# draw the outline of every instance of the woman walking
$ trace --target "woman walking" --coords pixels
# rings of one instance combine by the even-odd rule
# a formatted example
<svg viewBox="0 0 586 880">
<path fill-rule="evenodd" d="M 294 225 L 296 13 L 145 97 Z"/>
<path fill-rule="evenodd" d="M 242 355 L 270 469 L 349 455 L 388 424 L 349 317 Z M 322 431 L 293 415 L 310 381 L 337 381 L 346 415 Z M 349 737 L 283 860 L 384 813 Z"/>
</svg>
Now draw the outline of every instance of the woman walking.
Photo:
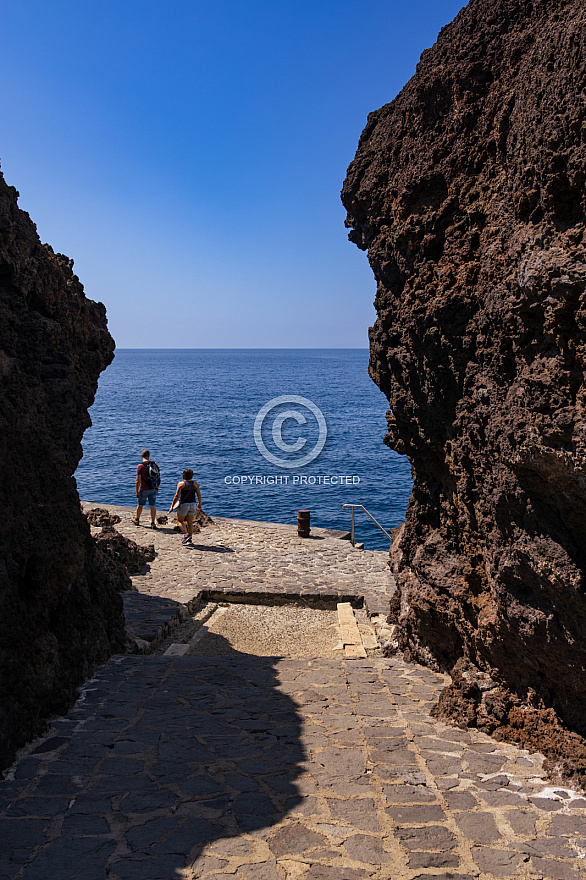
<svg viewBox="0 0 586 880">
<path fill-rule="evenodd" d="M 193 479 L 193 472 L 190 468 L 183 471 L 183 480 L 178 483 L 176 492 L 169 511 L 170 514 L 174 509 L 177 514 L 177 520 L 183 534 L 182 544 L 192 544 L 193 528 L 194 520 L 197 510 L 201 510 L 201 496 L 199 486 Z M 197 494 L 197 505 L 195 500 Z"/>
</svg>

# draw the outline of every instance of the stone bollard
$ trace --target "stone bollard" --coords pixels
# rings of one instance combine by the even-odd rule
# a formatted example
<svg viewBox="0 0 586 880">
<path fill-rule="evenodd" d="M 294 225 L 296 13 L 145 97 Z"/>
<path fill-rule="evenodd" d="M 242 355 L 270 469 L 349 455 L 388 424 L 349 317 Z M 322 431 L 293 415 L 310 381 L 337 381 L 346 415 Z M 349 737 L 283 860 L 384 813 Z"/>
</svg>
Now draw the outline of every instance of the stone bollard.
<svg viewBox="0 0 586 880">
<path fill-rule="evenodd" d="M 299 510 L 298 513 L 298 537 L 308 538 L 310 535 L 310 510 Z"/>
</svg>

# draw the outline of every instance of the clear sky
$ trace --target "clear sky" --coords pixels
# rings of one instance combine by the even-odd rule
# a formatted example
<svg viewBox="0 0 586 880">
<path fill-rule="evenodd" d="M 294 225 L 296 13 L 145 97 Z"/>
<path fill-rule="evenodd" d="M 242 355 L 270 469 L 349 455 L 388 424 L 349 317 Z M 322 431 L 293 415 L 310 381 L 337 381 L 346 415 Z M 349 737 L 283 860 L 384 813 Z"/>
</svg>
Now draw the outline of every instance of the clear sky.
<svg viewBox="0 0 586 880">
<path fill-rule="evenodd" d="M 110 327 L 119 347 L 367 347 L 367 328 L 374 321 L 374 281 L 365 255 L 348 242 L 339 192 L 368 113 L 393 99 L 414 72 L 419 56 L 464 4 L 458 0 L 294 0 L 167 0 L 95 0 L 22 0 L 3 4 L 0 67 L 2 90 L 1 165 L 7 182 L 21 191 L 20 206 L 32 215 L 42 240 L 71 257 L 88 296 L 106 303 Z"/>
</svg>

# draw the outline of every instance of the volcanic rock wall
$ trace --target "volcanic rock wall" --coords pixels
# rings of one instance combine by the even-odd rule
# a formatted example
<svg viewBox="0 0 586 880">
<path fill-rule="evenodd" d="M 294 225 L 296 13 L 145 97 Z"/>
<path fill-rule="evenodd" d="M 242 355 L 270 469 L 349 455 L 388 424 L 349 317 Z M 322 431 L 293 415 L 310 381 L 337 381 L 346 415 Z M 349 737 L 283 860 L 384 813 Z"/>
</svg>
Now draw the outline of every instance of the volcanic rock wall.
<svg viewBox="0 0 586 880">
<path fill-rule="evenodd" d="M 29 216 L 17 207 L 18 193 L 0 177 L 0 698 L 0 768 L 8 764 L 16 748 L 42 729 L 46 716 L 63 710 L 74 700 L 77 687 L 97 663 L 124 645 L 123 611 L 119 590 L 130 584 L 124 569 L 104 558 L 91 539 L 89 526 L 82 512 L 73 475 L 82 453 L 81 438 L 90 421 L 88 410 L 96 392 L 98 375 L 112 361 L 114 344 L 108 332 L 104 305 L 87 300 L 79 280 L 72 272 L 72 261 L 41 244 Z"/>
<path fill-rule="evenodd" d="M 586 349 L 586 112 L 586 17 L 584 0 L 472 0 L 423 55 L 414 76 L 394 101 L 370 115 L 342 191 L 351 241 L 366 250 L 377 281 L 377 320 L 371 331 L 370 375 L 389 399 L 387 444 L 412 463 L 414 486 L 403 530 L 390 551 L 401 591 L 395 611 L 401 648 L 409 655 L 442 670 L 454 670 L 454 687 L 439 708 L 463 722 L 494 730 L 511 723 L 513 706 L 553 707 L 566 724 L 586 734 L 586 582 L 586 391 L 584 380 Z"/>
</svg>

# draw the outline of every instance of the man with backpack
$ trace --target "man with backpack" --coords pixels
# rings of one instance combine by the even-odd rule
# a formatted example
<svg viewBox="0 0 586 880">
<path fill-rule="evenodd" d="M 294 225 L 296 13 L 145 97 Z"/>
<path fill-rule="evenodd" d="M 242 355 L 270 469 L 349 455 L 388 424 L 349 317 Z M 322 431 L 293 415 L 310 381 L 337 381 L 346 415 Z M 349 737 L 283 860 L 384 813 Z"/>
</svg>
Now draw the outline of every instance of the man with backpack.
<svg viewBox="0 0 586 880">
<path fill-rule="evenodd" d="M 150 508 L 151 520 L 151 528 L 156 530 L 156 498 L 160 483 L 160 471 L 156 462 L 150 460 L 150 453 L 148 449 L 144 449 L 141 455 L 143 461 L 137 466 L 136 485 L 136 496 L 138 500 L 138 504 L 136 510 L 136 515 L 132 517 L 132 521 L 136 526 L 140 525 L 140 518 L 144 505 L 148 502 Z"/>
</svg>

